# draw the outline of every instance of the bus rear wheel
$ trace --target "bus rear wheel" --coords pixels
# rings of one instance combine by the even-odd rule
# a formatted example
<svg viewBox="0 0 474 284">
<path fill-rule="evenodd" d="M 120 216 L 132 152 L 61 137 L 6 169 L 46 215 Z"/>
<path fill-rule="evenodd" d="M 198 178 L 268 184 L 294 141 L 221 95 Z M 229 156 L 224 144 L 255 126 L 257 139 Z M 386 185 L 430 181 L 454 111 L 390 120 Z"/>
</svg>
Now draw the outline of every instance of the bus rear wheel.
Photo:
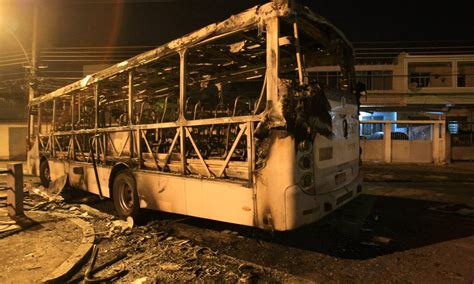
<svg viewBox="0 0 474 284">
<path fill-rule="evenodd" d="M 50 181 L 51 183 L 51 178 L 49 165 L 47 160 L 42 160 L 40 164 L 40 176 L 41 184 L 45 187 L 49 187 Z"/>
<path fill-rule="evenodd" d="M 137 219 L 140 211 L 138 194 L 135 179 L 130 171 L 125 170 L 118 173 L 114 180 L 113 185 L 113 200 L 115 209 L 118 216 L 122 218 L 131 217 Z"/>
</svg>

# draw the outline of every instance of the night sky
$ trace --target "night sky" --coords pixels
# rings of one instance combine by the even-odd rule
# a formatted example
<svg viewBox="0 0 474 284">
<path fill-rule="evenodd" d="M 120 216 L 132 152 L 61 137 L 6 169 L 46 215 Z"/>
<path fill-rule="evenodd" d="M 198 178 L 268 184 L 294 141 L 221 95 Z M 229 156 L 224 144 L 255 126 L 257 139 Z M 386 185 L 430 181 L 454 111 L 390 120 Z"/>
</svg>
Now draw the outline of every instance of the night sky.
<svg viewBox="0 0 474 284">
<path fill-rule="evenodd" d="M 122 0 L 41 0 L 40 9 L 40 40 L 43 47 L 64 46 L 159 45 L 211 23 L 225 19 L 234 14 L 266 1 L 218 0 Z M 307 0 L 302 2 L 335 24 L 354 42 L 403 41 L 474 41 L 474 28 L 469 1 L 440 2 L 423 0 L 411 1 L 359 1 Z M 8 22 L 22 42 L 26 43 L 30 40 L 31 24 L 31 0 L 0 0 L 0 22 Z M 16 44 L 5 35 L 4 31 L 0 31 L 0 51 L 16 48 Z"/>
</svg>

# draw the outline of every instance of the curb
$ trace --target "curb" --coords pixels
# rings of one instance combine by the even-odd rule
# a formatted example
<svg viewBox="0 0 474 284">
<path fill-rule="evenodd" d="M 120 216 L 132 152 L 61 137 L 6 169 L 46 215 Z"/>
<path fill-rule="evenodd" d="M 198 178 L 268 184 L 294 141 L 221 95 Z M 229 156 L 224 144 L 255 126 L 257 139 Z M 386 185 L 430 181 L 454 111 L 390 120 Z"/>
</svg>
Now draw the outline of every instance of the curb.
<svg viewBox="0 0 474 284">
<path fill-rule="evenodd" d="M 72 276 L 77 270 L 77 269 L 87 261 L 89 257 L 93 247 L 95 241 L 94 230 L 91 224 L 85 221 L 78 218 L 72 218 L 67 220 L 69 220 L 78 226 L 82 229 L 83 236 L 81 242 L 79 246 L 74 253 L 48 276 L 41 281 L 47 283 L 62 283 L 68 278 Z"/>
</svg>

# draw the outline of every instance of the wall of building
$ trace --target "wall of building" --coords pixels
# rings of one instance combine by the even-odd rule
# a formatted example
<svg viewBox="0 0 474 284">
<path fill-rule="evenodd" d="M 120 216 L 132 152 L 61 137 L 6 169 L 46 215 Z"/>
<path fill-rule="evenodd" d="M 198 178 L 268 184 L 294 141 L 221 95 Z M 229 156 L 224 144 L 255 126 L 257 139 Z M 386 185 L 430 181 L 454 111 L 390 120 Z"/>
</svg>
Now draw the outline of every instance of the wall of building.
<svg viewBox="0 0 474 284">
<path fill-rule="evenodd" d="M 465 119 L 465 121 L 470 122 L 474 122 L 474 110 L 470 109 L 452 109 L 446 112 L 446 116 L 447 120 L 451 120 L 459 118 Z"/>
<path fill-rule="evenodd" d="M 0 160 L 26 160 L 26 145 L 27 125 L 22 123 L 0 123 Z"/>
</svg>

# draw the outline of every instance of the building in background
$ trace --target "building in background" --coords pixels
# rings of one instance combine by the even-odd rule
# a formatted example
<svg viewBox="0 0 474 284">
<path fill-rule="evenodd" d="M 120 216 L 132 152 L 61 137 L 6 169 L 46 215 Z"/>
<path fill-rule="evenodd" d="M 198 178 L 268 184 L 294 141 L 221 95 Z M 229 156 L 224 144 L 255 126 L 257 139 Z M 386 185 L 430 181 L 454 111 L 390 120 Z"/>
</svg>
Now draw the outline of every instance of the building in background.
<svg viewBox="0 0 474 284">
<path fill-rule="evenodd" d="M 362 140 L 380 140 L 379 144 L 371 141 L 366 143 L 367 160 L 379 160 L 387 162 L 430 162 L 456 160 L 474 160 L 474 50 L 469 46 L 445 46 L 429 47 L 425 46 L 403 47 L 379 47 L 369 46 L 357 48 L 356 80 L 366 86 L 367 94 L 361 98 L 360 133 Z M 337 87 L 339 71 L 335 66 L 320 66 L 309 69 L 309 74 L 322 84 L 331 87 Z M 389 138 L 394 141 L 383 144 L 381 140 L 385 140 L 384 135 L 388 130 L 390 133 Z M 404 121 L 404 123 L 390 123 L 385 121 Z M 440 124 L 428 121 L 444 121 Z M 442 126 L 446 129 L 434 129 Z M 426 121 L 425 125 L 419 121 Z M 384 125 L 391 125 L 388 129 Z"/>
<path fill-rule="evenodd" d="M 27 134 L 26 113 L 26 108 L 27 102 L 26 95 L 22 95 L 18 96 L 14 94 L 0 96 L 0 160 L 26 160 L 26 138 Z"/>
<path fill-rule="evenodd" d="M 409 53 L 403 51 L 394 55 L 394 51 L 390 51 L 392 56 L 387 55 L 386 50 L 378 50 L 368 53 L 364 48 L 356 49 L 358 63 L 356 67 L 356 80 L 365 84 L 367 88 L 367 95 L 361 98 L 361 108 L 364 113 L 361 119 L 383 119 L 387 120 L 406 119 L 445 119 L 449 121 L 474 122 L 474 50 L 465 50 L 460 47 L 435 49 L 425 48 L 416 48 L 417 52 Z M 319 82 L 329 86 L 337 86 L 339 73 L 336 67 L 330 66 L 320 66 L 308 70 Z"/>
</svg>

